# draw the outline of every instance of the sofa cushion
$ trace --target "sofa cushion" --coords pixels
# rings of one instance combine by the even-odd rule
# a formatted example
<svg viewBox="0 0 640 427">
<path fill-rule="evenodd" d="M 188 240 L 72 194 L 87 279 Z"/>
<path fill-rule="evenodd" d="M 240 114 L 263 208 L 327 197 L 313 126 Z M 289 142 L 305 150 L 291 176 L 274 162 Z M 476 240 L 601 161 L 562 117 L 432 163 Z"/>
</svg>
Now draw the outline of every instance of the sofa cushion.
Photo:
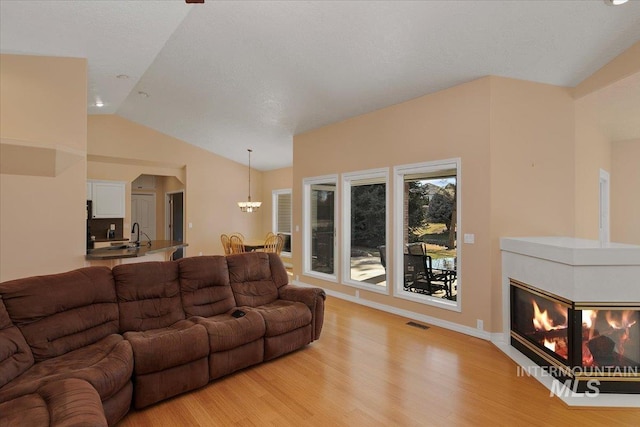
<svg viewBox="0 0 640 427">
<path fill-rule="evenodd" d="M 209 338 L 210 349 L 212 353 L 216 352 L 229 350 L 257 340 L 264 336 L 265 332 L 265 323 L 263 317 L 257 312 L 241 307 L 246 314 L 239 318 L 235 318 L 231 314 L 235 309 L 227 313 L 206 318 L 198 317 L 193 317 L 192 319 L 206 328 Z"/>
<path fill-rule="evenodd" d="M 112 269 L 113 273 L 120 312 L 120 331 L 124 333 L 128 331 L 142 331 L 167 327 L 185 318 L 181 301 L 178 276 L 178 264 L 172 260 L 164 262 L 149 262 L 117 265 Z"/>
<path fill-rule="evenodd" d="M 35 392 L 0 404 L 0 427 L 8 426 L 41 426 L 60 427 L 83 426 L 99 427 L 108 425 L 103 410 L 99 395 L 93 387 L 85 381 L 77 379 L 65 379 L 44 385 Z"/>
<path fill-rule="evenodd" d="M 277 336 L 311 324 L 312 318 L 311 312 L 307 306 L 302 303 L 283 300 L 277 300 L 273 302 L 253 309 L 259 312 L 264 318 L 266 330 L 265 335 L 267 337 Z"/>
<path fill-rule="evenodd" d="M 0 293 L 10 317 L 14 324 L 20 329 L 31 349 L 36 362 L 47 360 L 94 343 L 118 331 L 118 309 L 113 279 L 110 268 L 104 267 L 87 267 L 68 272 L 44 276 L 37 276 L 0 283 Z"/>
<path fill-rule="evenodd" d="M 121 335 L 113 334 L 97 342 L 57 357 L 49 359 L 34 365 L 28 370 L 0 389 L 0 402 L 34 392 L 43 384 L 60 379 L 73 378 L 83 379 L 90 383 L 98 392 L 102 400 L 109 398 L 123 388 L 130 381 L 133 370 L 133 357 L 130 343 L 124 339 Z"/>
<path fill-rule="evenodd" d="M 195 360 L 208 356 L 209 352 L 208 338 L 205 328 L 188 320 L 182 320 L 169 327 L 144 331 L 133 331 L 125 333 L 124 337 L 131 343 L 134 356 L 136 374 L 140 375 L 160 371 L 177 366 L 186 364 Z"/>
<path fill-rule="evenodd" d="M 196 316 L 209 317 L 225 313 L 235 306 L 235 300 L 230 285 L 226 258 L 222 256 L 200 256 L 196 257 L 183 258 L 178 261 L 180 276 L 180 286 L 183 307 L 187 317 Z"/>
<path fill-rule="evenodd" d="M 5 307 L 1 297 L 0 298 L 0 388 L 32 366 L 34 362 L 33 356 L 31 351 L 23 336 L 19 330 L 11 321 Z"/>
<path fill-rule="evenodd" d="M 253 252 L 249 253 L 237 254 L 227 256 L 227 260 L 230 282 L 237 305 L 255 307 L 275 301 L 278 296 L 278 288 L 272 276 L 269 255 L 271 254 L 260 252 Z"/>
</svg>

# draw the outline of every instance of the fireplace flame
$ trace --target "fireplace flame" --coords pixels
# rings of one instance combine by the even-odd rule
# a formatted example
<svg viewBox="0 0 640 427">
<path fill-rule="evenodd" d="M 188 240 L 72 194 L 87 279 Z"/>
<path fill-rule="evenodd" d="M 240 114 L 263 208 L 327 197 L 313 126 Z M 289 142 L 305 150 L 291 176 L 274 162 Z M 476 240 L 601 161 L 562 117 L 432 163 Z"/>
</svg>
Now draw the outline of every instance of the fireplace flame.
<svg viewBox="0 0 640 427">
<path fill-rule="evenodd" d="M 533 322 L 535 329 L 539 331 L 549 331 L 564 328 L 566 328 L 566 325 L 555 325 L 553 319 L 549 315 L 547 310 L 541 311 L 535 300 L 533 300 L 534 315 Z"/>
<path fill-rule="evenodd" d="M 556 351 L 556 343 L 552 341 L 548 341 L 545 337 L 543 345 L 550 350 L 554 352 Z"/>
<path fill-rule="evenodd" d="M 597 311 L 595 310 L 583 310 L 582 313 L 582 325 L 589 329 L 592 328 L 594 320 L 595 320 L 597 315 Z"/>
<path fill-rule="evenodd" d="M 617 330 L 622 329 L 627 329 L 636 324 L 637 320 L 633 318 L 636 311 L 632 310 L 612 311 L 606 311 L 606 320 L 610 327 Z M 614 317 L 614 313 L 619 313 L 620 315 Z"/>
</svg>

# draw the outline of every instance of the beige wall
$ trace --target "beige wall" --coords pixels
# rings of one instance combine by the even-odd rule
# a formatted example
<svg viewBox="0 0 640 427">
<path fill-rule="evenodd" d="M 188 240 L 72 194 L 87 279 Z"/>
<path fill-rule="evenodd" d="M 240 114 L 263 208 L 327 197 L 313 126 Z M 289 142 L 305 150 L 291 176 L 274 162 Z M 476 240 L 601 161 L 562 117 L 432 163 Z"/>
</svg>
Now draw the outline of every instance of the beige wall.
<svg viewBox="0 0 640 427">
<path fill-rule="evenodd" d="M 0 55 L 0 134 L 5 158 L 4 146 L 13 145 L 12 162 L 16 173 L 1 173 L 0 178 L 0 281 L 33 275 L 60 272 L 84 266 L 86 211 L 85 207 L 86 143 L 87 65 L 85 59 L 40 57 L 13 55 Z M 23 164 L 26 171 L 32 164 L 33 159 L 24 148 L 28 146 L 42 152 L 51 153 L 49 169 L 42 174 L 31 169 L 28 175 L 20 174 Z M 71 156 L 64 168 L 57 166 L 58 158 Z"/>
<path fill-rule="evenodd" d="M 462 246 L 464 284 L 463 311 L 459 313 L 371 292 L 360 290 L 360 298 L 474 327 L 477 319 L 483 319 L 488 329 L 491 317 L 491 286 L 490 215 L 490 142 L 489 101 L 491 79 L 486 78 L 360 116 L 294 137 L 293 200 L 295 225 L 302 225 L 302 180 L 307 177 L 385 167 L 389 168 L 392 176 L 392 166 L 461 157 L 462 221 L 458 229 L 458 233 L 476 233 L 476 244 Z M 355 288 L 318 279 L 303 275 L 301 232 L 294 232 L 294 275 L 299 275 L 302 282 L 317 285 L 355 297 Z M 394 264 L 391 256 L 387 263 L 388 278 L 393 276 Z M 341 228 L 338 222 L 338 240 L 341 235 Z M 342 274 L 338 263 L 338 278 Z M 339 252 L 335 259 L 342 258 Z M 394 190 L 390 182 L 389 191 Z"/>
<path fill-rule="evenodd" d="M 599 99 L 587 96 L 575 101 L 575 180 L 576 184 L 575 195 L 576 210 L 575 215 L 575 237 L 599 240 L 599 178 L 601 169 L 611 174 L 611 144 L 608 138 L 602 133 L 597 115 L 597 103 Z"/>
<path fill-rule="evenodd" d="M 475 234 L 475 243 L 462 245 L 462 292 L 460 313 L 406 301 L 390 296 L 360 291 L 361 298 L 475 328 L 477 319 L 483 319 L 486 331 L 501 331 L 501 272 L 499 238 L 505 236 L 542 235 L 572 235 L 574 214 L 574 144 L 573 101 L 569 89 L 497 77 L 488 77 L 315 130 L 294 138 L 294 188 L 301 188 L 303 179 L 307 177 L 384 167 L 459 157 L 461 161 L 462 220 L 457 232 Z M 302 281 L 354 296 L 354 288 L 305 276 L 302 272 L 300 233 L 296 233 L 294 275 L 300 275 Z M 302 198 L 298 192 L 294 197 L 294 216 L 297 225 L 302 223 Z M 397 268 L 390 259 L 388 271 Z"/>
<path fill-rule="evenodd" d="M 263 211 L 251 214 L 241 213 L 236 202 L 246 199 L 247 185 L 247 167 L 115 115 L 98 115 L 88 117 L 89 178 L 128 181 L 127 199 L 130 200 L 131 182 L 141 173 L 169 176 L 184 176 L 186 223 L 193 223 L 193 229 L 185 228 L 185 240 L 188 244 L 187 257 L 200 254 L 223 254 L 219 234 L 238 231 L 249 237 L 263 237 Z M 262 173 L 252 170 L 252 195 L 254 199 L 262 193 Z M 127 216 L 124 228 L 130 227 L 130 205 L 127 205 Z"/>
<path fill-rule="evenodd" d="M 302 281 L 354 296 L 354 288 L 302 276 L 301 233 L 294 230 L 302 224 L 302 180 L 306 177 L 450 158 L 461 157 L 462 221 L 458 232 L 476 234 L 476 244 L 462 246 L 464 283 L 461 314 L 361 290 L 360 298 L 474 327 L 476 319 L 484 320 L 486 330 L 497 331 L 501 329 L 499 237 L 519 235 L 574 235 L 594 238 L 596 188 L 592 184 L 598 168 L 611 169 L 612 189 L 612 239 L 640 244 L 639 215 L 640 197 L 629 197 L 639 185 L 640 142 L 636 140 L 610 144 L 592 125 L 590 105 L 586 95 L 638 70 L 638 44 L 572 91 L 577 101 L 572 102 L 567 89 L 509 79 L 488 77 L 318 129 L 294 137 L 294 167 L 264 173 L 252 171 L 252 196 L 264 203 L 257 214 L 241 214 L 235 203 L 246 198 L 247 167 L 114 115 L 86 116 L 86 61 L 78 59 L 2 55 L 0 124 L 3 152 L 21 159 L 18 173 L 5 173 L 3 162 L 0 178 L 0 280 L 68 270 L 84 265 L 85 183 L 86 178 L 127 181 L 127 199 L 131 193 L 130 182 L 142 173 L 168 177 L 162 191 L 185 188 L 186 221 L 193 223 L 193 229 L 186 229 L 187 255 L 222 254 L 218 235 L 238 230 L 249 237 L 262 237 L 271 227 L 271 193 L 273 189 L 292 188 L 294 208 L 293 257 L 294 272 Z M 26 146 L 42 151 L 44 161 L 55 164 L 40 175 L 19 173 L 35 169 Z M 130 227 L 130 205 L 124 227 Z M 394 268 L 392 258 L 388 266 L 391 274 Z M 47 216 L 40 214 L 46 205 Z"/>
<path fill-rule="evenodd" d="M 640 139 L 617 142 L 612 144 L 611 201 L 611 241 L 627 243 L 640 245 Z"/>
<path fill-rule="evenodd" d="M 491 77 L 491 141 L 490 148 L 491 190 L 490 210 L 491 224 L 491 258 L 492 272 L 491 289 L 492 299 L 490 307 L 492 318 L 492 331 L 500 331 L 502 325 L 501 258 L 499 242 L 500 237 L 533 236 L 574 236 L 574 143 L 573 100 L 568 89 L 554 86 L 503 78 Z"/>
</svg>

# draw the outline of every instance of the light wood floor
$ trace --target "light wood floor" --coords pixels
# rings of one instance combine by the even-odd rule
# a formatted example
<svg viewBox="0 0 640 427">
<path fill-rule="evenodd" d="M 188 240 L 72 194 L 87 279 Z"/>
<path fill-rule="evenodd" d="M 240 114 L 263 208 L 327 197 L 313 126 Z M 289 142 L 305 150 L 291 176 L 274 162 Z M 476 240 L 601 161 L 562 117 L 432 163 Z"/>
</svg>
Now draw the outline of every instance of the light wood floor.
<svg viewBox="0 0 640 427">
<path fill-rule="evenodd" d="M 515 364 L 491 343 L 436 327 L 424 330 L 406 325 L 408 319 L 328 297 L 322 338 L 304 349 L 213 382 L 203 388 L 127 415 L 118 427 L 201 426 L 471 426 L 485 425 L 532 426 L 640 426 L 640 409 L 570 409 L 556 398 L 549 398 L 549 391 L 533 378 L 517 376 Z"/>
</svg>

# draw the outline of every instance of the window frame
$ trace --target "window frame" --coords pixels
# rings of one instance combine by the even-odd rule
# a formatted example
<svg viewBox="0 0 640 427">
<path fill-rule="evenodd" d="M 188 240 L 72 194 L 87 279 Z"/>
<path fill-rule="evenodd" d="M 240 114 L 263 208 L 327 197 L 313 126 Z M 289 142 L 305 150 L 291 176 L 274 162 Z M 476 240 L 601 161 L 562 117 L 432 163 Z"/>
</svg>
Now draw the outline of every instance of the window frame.
<svg viewBox="0 0 640 427">
<path fill-rule="evenodd" d="M 388 260 L 390 233 L 390 215 L 389 168 L 380 168 L 344 173 L 342 175 L 342 264 L 344 267 L 342 271 L 342 283 L 353 287 L 387 295 L 391 292 L 389 284 L 391 275 L 388 272 L 388 261 L 385 269 L 386 283 L 384 287 L 377 285 L 351 279 L 351 190 L 353 181 L 370 180 L 376 184 L 385 183 L 385 259 Z"/>
<path fill-rule="evenodd" d="M 463 255 L 462 238 L 463 234 L 462 209 L 462 170 L 460 158 L 447 159 L 395 166 L 393 173 L 394 181 L 393 185 L 394 199 L 394 215 L 393 228 L 394 232 L 393 243 L 393 266 L 393 296 L 399 298 L 423 304 L 458 312 L 462 312 L 463 272 Z M 456 221 L 457 232 L 456 237 L 456 248 L 457 266 L 456 270 L 457 292 L 456 301 L 404 291 L 404 226 L 404 193 L 405 175 L 434 174 L 440 171 L 446 171 L 456 168 L 456 208 L 457 212 Z"/>
<path fill-rule="evenodd" d="M 291 187 L 286 189 L 277 189 L 272 191 L 272 232 L 275 234 L 281 234 L 288 235 L 291 243 L 291 247 L 293 247 L 293 196 Z M 279 207 L 279 202 L 278 204 L 279 196 L 288 194 L 290 198 L 290 230 L 287 232 L 280 231 L 278 227 Z M 292 252 L 284 251 L 280 252 L 282 257 L 291 258 L 292 256 Z"/>
<path fill-rule="evenodd" d="M 313 277 L 324 280 L 337 283 L 338 279 L 339 264 L 338 247 L 339 235 L 338 231 L 339 223 L 339 182 L 337 174 L 332 174 L 321 176 L 304 178 L 303 183 L 303 274 L 307 276 Z M 331 184 L 335 185 L 334 195 L 333 244 L 333 274 L 324 273 L 312 270 L 312 262 L 311 258 L 312 254 L 312 239 L 311 220 L 310 216 L 311 212 L 311 185 L 321 185 L 323 184 Z"/>
</svg>

